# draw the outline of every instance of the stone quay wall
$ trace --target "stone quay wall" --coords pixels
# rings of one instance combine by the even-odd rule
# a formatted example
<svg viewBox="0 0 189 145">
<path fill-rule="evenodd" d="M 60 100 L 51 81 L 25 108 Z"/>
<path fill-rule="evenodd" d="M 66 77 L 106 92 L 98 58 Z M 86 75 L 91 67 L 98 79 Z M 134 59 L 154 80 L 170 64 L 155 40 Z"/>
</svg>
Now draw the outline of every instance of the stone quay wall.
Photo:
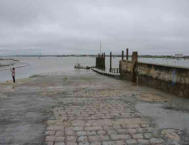
<svg viewBox="0 0 189 145">
<path fill-rule="evenodd" d="M 133 80 L 137 80 L 133 82 L 140 84 L 138 85 L 144 85 L 159 89 L 172 94 L 177 95 L 175 96 L 185 97 L 189 98 L 189 69 L 187 68 L 183 68 L 179 67 L 169 66 L 154 64 L 145 63 L 137 62 L 136 64 L 131 61 L 125 60 L 121 60 L 120 63 L 120 74 L 121 78 L 133 81 Z"/>
</svg>

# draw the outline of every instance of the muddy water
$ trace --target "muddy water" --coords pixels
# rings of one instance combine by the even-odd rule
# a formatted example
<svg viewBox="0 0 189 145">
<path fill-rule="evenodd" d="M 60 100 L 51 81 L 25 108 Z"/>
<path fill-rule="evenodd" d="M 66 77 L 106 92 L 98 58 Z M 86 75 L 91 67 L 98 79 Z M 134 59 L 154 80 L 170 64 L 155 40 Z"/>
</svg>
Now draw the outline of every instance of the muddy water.
<svg viewBox="0 0 189 145">
<path fill-rule="evenodd" d="M 83 65 L 94 66 L 95 62 L 95 58 L 93 57 L 40 57 L 42 58 L 34 57 L 16 57 L 21 61 L 14 66 L 19 68 L 16 69 L 16 78 L 25 78 L 33 75 L 40 74 L 48 73 L 48 74 L 56 72 L 63 72 L 69 74 L 70 72 L 71 74 L 74 69 L 74 64 L 79 63 L 80 63 Z M 0 70 L 0 82 L 3 82 L 11 79 L 10 67 L 1 67 Z M 25 67 L 18 67 L 21 66 L 22 66 L 25 65 Z"/>
<path fill-rule="evenodd" d="M 23 78 L 31 76 L 36 74 L 47 73 L 60 72 L 71 73 L 73 69 L 74 65 L 74 64 L 79 63 L 83 65 L 90 66 L 94 66 L 95 64 L 95 57 L 40 57 L 42 58 L 34 57 L 16 57 L 15 59 L 21 60 L 20 61 L 20 62 L 14 65 L 19 68 L 16 71 L 16 78 Z M 139 58 L 139 61 L 142 62 L 153 63 L 158 64 L 171 65 L 175 66 L 188 67 L 189 69 L 189 59 L 175 59 L 155 58 Z M 6 81 L 11 79 L 10 72 L 10 67 L 0 67 L 0 82 Z M 119 67 L 119 62 L 121 58 L 119 57 L 113 57 L 113 60 L 112 67 L 117 68 Z M 109 57 L 106 57 L 106 69 L 109 70 Z M 19 67 L 20 66 L 26 66 L 24 67 Z"/>
<path fill-rule="evenodd" d="M 142 62 L 156 64 L 164 65 L 175 66 L 187 68 L 189 68 L 189 59 L 176 59 L 160 58 L 139 58 L 139 60 L 137 61 Z M 119 62 L 121 59 L 121 57 L 113 57 L 112 60 L 112 66 L 116 68 L 120 67 L 119 66 Z M 109 57 L 106 57 L 106 67 L 109 68 Z M 130 57 L 129 60 L 131 59 Z"/>
</svg>

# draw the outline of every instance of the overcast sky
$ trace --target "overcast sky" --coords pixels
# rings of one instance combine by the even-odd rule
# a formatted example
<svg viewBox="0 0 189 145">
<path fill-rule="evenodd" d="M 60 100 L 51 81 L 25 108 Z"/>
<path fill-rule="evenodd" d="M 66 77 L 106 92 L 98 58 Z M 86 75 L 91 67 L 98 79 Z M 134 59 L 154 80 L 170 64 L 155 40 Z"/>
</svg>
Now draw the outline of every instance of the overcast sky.
<svg viewBox="0 0 189 145">
<path fill-rule="evenodd" d="M 99 42 L 102 41 L 102 50 L 109 54 L 110 50 L 114 53 L 121 53 L 121 49 L 130 48 L 132 52 L 134 50 L 139 51 L 139 54 L 170 54 L 181 53 L 189 55 L 189 0 L 0 0 L 0 55 L 15 54 L 95 54 L 99 52 Z"/>
</svg>

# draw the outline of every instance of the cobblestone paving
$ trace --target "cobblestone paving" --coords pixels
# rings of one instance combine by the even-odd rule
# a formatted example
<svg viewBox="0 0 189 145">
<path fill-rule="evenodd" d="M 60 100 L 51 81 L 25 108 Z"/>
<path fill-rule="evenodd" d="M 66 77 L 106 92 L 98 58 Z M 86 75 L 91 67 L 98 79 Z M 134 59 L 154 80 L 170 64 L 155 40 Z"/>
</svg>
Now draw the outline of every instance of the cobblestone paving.
<svg viewBox="0 0 189 145">
<path fill-rule="evenodd" d="M 157 119 L 149 116 L 148 117 L 143 116 L 142 112 L 139 108 L 135 109 L 136 105 L 144 101 L 151 102 L 151 106 L 144 109 L 148 110 L 153 108 L 156 102 L 161 103 L 167 101 L 164 95 L 158 91 L 145 88 L 137 87 L 128 82 L 118 80 L 88 72 L 82 72 L 68 75 L 59 74 L 38 76 L 23 80 L 17 81 L 15 88 L 8 82 L 1 84 L 0 101 L 0 145 L 77 145 L 180 145 L 188 145 L 189 139 L 187 131 L 180 130 L 179 128 L 169 127 L 158 128 L 153 119 Z M 176 118 L 172 117 L 172 121 Z M 164 109 L 163 111 L 168 111 Z"/>
<path fill-rule="evenodd" d="M 47 125 L 46 136 L 45 141 L 47 145 L 135 145 L 139 144 L 144 145 L 159 145 L 164 144 L 164 140 L 158 136 L 158 137 L 153 134 L 154 128 L 153 129 L 152 124 L 139 113 L 136 111 L 134 105 L 130 102 L 124 101 L 117 97 L 106 98 L 104 94 L 104 97 L 98 98 L 91 100 L 87 98 L 79 102 L 77 96 L 75 96 L 77 99 L 72 98 L 71 105 L 70 103 L 62 105 L 59 107 L 54 108 L 53 112 L 55 119 L 48 120 Z M 89 94 L 89 98 L 91 97 Z"/>
</svg>

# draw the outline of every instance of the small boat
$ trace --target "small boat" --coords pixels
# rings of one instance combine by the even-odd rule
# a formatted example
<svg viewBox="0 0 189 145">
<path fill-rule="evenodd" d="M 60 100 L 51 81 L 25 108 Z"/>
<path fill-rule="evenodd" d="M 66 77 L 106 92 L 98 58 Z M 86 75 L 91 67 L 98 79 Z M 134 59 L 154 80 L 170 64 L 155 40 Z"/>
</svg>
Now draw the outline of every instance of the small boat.
<svg viewBox="0 0 189 145">
<path fill-rule="evenodd" d="M 82 65 L 78 63 L 79 64 L 77 64 L 73 67 L 76 69 L 89 69 L 93 67 L 86 66 L 82 66 Z"/>
</svg>

